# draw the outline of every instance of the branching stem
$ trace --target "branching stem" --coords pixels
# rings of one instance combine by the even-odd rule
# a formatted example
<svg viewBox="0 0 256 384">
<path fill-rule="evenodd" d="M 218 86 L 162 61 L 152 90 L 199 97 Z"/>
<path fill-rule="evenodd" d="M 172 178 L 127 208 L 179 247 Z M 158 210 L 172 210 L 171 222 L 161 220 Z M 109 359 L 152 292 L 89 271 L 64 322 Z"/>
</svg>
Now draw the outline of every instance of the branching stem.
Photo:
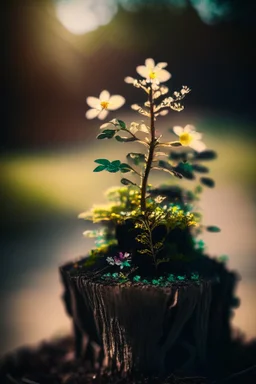
<svg viewBox="0 0 256 384">
<path fill-rule="evenodd" d="M 149 146 L 149 147 L 146 166 L 144 174 L 142 179 L 141 196 L 141 211 L 145 213 L 146 207 L 146 195 L 147 189 L 148 179 L 152 164 L 154 153 L 156 142 L 155 134 L 154 115 L 154 108 L 153 93 L 152 84 L 150 84 L 149 100 L 150 108 L 150 122 L 151 140 Z"/>
</svg>

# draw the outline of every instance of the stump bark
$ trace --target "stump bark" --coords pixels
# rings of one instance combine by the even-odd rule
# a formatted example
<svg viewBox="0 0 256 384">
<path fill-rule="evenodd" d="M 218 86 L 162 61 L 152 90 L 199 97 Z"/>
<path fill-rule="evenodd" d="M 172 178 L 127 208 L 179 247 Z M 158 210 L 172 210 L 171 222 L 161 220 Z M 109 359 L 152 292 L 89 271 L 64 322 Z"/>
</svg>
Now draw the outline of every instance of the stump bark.
<svg viewBox="0 0 256 384">
<path fill-rule="evenodd" d="M 65 288 L 64 297 L 66 308 L 73 321 L 76 339 L 76 348 L 77 358 L 85 354 L 90 357 L 96 367 L 102 367 L 125 374 L 138 371 L 146 375 L 165 375 L 171 372 L 179 370 L 186 372 L 198 372 L 205 368 L 207 361 L 210 320 L 209 315 L 211 311 L 212 299 L 212 287 L 213 283 L 210 279 L 196 283 L 187 283 L 173 284 L 168 287 L 151 286 L 131 283 L 124 285 L 111 285 L 94 278 L 93 273 L 89 275 L 80 273 L 76 275 L 70 274 L 70 264 L 60 268 L 63 283 Z M 95 355 L 95 345 L 97 352 Z"/>
</svg>

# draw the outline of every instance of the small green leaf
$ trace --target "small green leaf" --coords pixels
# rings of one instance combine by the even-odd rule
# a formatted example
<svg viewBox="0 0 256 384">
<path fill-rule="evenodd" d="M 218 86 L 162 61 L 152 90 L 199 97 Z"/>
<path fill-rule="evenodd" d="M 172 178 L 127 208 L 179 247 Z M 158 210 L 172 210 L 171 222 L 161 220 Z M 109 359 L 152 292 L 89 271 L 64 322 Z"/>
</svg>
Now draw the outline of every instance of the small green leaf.
<svg viewBox="0 0 256 384">
<path fill-rule="evenodd" d="M 103 133 L 100 134 L 95 137 L 98 139 L 103 139 L 107 138 L 105 134 Z"/>
<path fill-rule="evenodd" d="M 190 164 L 181 162 L 181 163 L 178 164 L 178 166 L 174 167 L 174 169 L 177 173 L 181 174 L 184 178 L 191 180 L 193 180 L 195 179 L 195 175 L 193 174 L 193 170 L 191 165 Z"/>
<path fill-rule="evenodd" d="M 95 160 L 94 161 L 94 162 L 99 164 L 104 165 L 106 166 L 110 164 L 110 161 L 106 159 L 97 159 Z"/>
<path fill-rule="evenodd" d="M 95 138 L 100 139 L 109 139 L 113 138 L 116 132 L 115 130 L 109 129 L 105 129 L 107 130 L 103 130 L 102 133 L 101 133 Z"/>
<path fill-rule="evenodd" d="M 183 145 L 178 141 L 173 141 L 175 142 L 170 142 L 170 146 L 175 147 L 179 147 Z"/>
<path fill-rule="evenodd" d="M 195 158 L 198 160 L 212 160 L 216 158 L 217 158 L 217 153 L 215 151 L 211 150 L 206 150 L 201 152 L 200 152 L 196 154 Z"/>
<path fill-rule="evenodd" d="M 200 182 L 204 185 L 208 187 L 213 188 L 215 185 L 215 183 L 213 179 L 205 177 L 201 177 L 203 178 L 200 178 Z"/>
<path fill-rule="evenodd" d="M 223 262 L 221 263 L 225 263 L 228 262 L 229 258 L 227 255 L 222 255 L 218 257 L 218 261 Z"/>
<path fill-rule="evenodd" d="M 100 165 L 96 167 L 93 171 L 94 172 L 100 172 L 106 169 L 107 167 L 104 165 Z"/>
<path fill-rule="evenodd" d="M 130 179 L 122 178 L 121 181 L 122 184 L 125 185 L 136 185 L 136 184 L 129 180 Z"/>
<path fill-rule="evenodd" d="M 192 167 L 194 171 L 201 173 L 208 173 L 209 171 L 210 170 L 206 167 L 201 165 L 196 164 L 195 163 Z"/>
<path fill-rule="evenodd" d="M 120 164 L 121 164 L 120 160 L 115 160 L 113 161 L 107 165 L 106 170 L 111 173 L 115 173 L 119 171 Z"/>
<path fill-rule="evenodd" d="M 123 163 L 122 163 L 119 168 L 120 168 L 121 173 L 125 173 L 133 171 L 132 170 L 132 169 L 129 164 Z"/>
<path fill-rule="evenodd" d="M 125 125 L 124 121 L 120 120 L 117 119 L 118 124 L 122 129 L 126 129 L 126 123 Z"/>
<path fill-rule="evenodd" d="M 106 169 L 108 172 L 113 173 L 117 173 L 119 171 L 119 167 L 112 166 L 111 163 Z"/>
<path fill-rule="evenodd" d="M 173 160 L 180 160 L 185 161 L 187 160 L 186 153 L 178 152 L 171 152 L 169 156 L 170 159 Z"/>
<path fill-rule="evenodd" d="M 115 139 L 120 142 L 131 142 L 136 141 L 136 138 L 132 137 L 130 138 L 126 137 L 122 137 L 117 135 L 116 137 L 115 135 Z"/>
<path fill-rule="evenodd" d="M 221 231 L 221 229 L 219 227 L 215 226 L 208 226 L 207 225 L 206 230 L 210 232 L 215 232 L 216 233 Z"/>
<path fill-rule="evenodd" d="M 194 272 L 193 272 L 190 277 L 191 279 L 192 280 L 196 280 L 194 281 L 199 280 L 199 274 Z"/>
<path fill-rule="evenodd" d="M 121 163 L 121 161 L 120 160 L 116 160 L 111 162 L 111 166 L 118 167 L 120 167 Z"/>
</svg>

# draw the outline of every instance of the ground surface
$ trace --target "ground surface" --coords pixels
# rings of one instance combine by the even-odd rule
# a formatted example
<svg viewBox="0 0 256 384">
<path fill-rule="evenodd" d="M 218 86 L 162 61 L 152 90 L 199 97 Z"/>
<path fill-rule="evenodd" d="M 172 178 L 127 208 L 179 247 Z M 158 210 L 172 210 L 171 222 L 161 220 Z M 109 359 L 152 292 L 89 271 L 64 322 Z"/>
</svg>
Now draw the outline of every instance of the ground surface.
<svg viewBox="0 0 256 384">
<path fill-rule="evenodd" d="M 114 376 L 104 375 L 96 375 L 95 372 L 90 372 L 90 367 L 85 361 L 76 361 L 73 356 L 73 339 L 70 337 L 63 337 L 63 338 L 50 342 L 42 344 L 36 348 L 22 348 L 12 353 L 5 356 L 0 362 L 0 383 L 3 384 L 95 384 L 166 384 L 222 384 L 226 383 L 241 384 L 254 384 L 256 381 L 256 365 L 250 365 L 254 360 L 256 363 L 256 342 L 246 347 L 241 345 L 237 349 L 238 343 L 236 348 L 244 359 L 239 358 L 240 362 L 240 367 L 234 358 L 233 363 L 234 373 L 223 376 L 225 378 L 213 379 L 199 376 L 183 377 L 180 375 L 172 376 L 166 379 L 154 378 L 149 379 L 138 376 L 134 377 L 122 378 Z M 240 369 L 244 365 L 244 369 Z"/>
</svg>

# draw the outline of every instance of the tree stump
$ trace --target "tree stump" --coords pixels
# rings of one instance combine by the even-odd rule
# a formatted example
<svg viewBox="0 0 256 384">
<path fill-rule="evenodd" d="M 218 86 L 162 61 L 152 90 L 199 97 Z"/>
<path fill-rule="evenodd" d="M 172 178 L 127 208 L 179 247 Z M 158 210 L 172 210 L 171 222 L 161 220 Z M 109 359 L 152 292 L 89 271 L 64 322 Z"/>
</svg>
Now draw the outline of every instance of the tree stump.
<svg viewBox="0 0 256 384">
<path fill-rule="evenodd" d="M 212 327 L 211 317 L 213 300 L 214 283 L 210 278 L 199 282 L 187 282 L 173 283 L 167 287 L 152 286 L 133 283 L 119 284 L 110 284 L 100 280 L 93 272 L 89 273 L 79 272 L 70 274 L 71 263 L 60 268 L 63 283 L 65 288 L 64 297 L 66 308 L 73 321 L 76 340 L 76 353 L 78 358 L 87 355 L 94 363 L 95 367 L 103 367 L 113 372 L 119 371 L 122 375 L 138 371 L 148 376 L 153 375 L 160 376 L 179 370 L 185 372 L 200 372 L 207 364 L 209 338 L 209 331 Z M 216 329 L 215 335 L 219 333 Z"/>
</svg>

